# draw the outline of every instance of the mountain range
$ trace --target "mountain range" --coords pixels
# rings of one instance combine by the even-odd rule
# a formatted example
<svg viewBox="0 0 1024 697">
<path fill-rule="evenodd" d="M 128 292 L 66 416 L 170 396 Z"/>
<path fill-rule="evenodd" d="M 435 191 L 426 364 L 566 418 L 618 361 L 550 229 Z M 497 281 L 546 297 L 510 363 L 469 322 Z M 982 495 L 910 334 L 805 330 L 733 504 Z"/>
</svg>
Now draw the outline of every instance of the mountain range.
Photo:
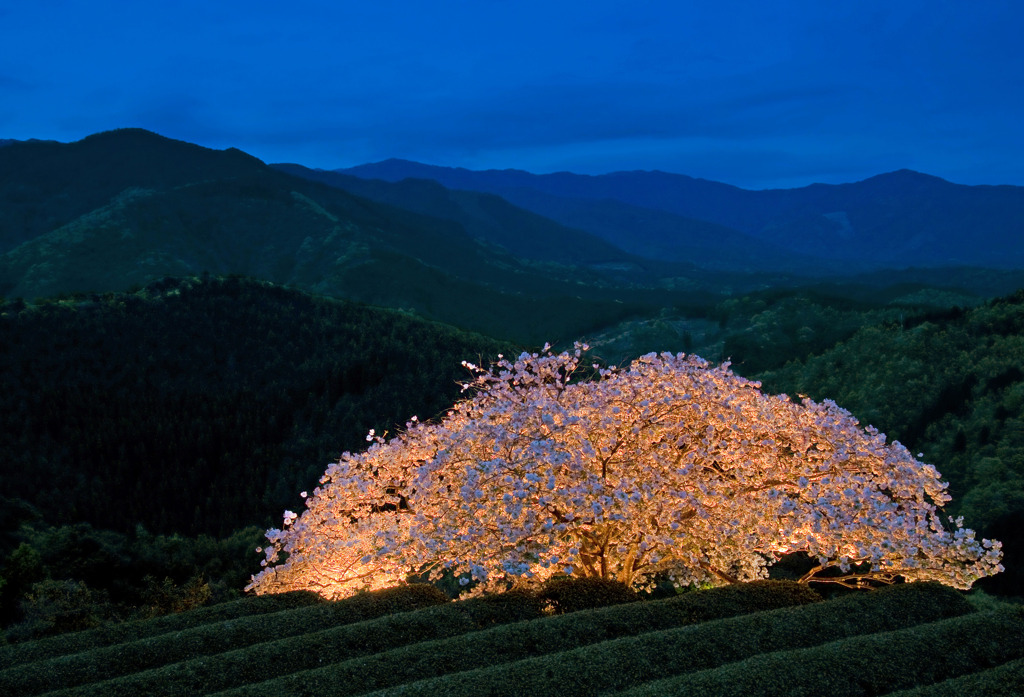
<svg viewBox="0 0 1024 697">
<path fill-rule="evenodd" d="M 528 224 L 539 225 L 548 240 L 565 234 L 567 248 L 580 248 L 575 264 L 562 263 L 561 245 L 552 245 L 555 257 L 520 258 L 495 243 L 473 237 L 457 222 L 378 203 L 329 186 L 280 172 L 237 150 L 215 151 L 133 129 L 98 134 L 74 143 L 14 143 L 0 148 L 0 296 L 33 298 L 58 294 L 121 290 L 165 276 L 235 273 L 258 277 L 321 294 L 398 308 L 498 336 L 512 336 L 527 341 L 542 341 L 558 332 L 579 332 L 589 323 L 615 317 L 637 305 L 656 304 L 651 290 L 660 278 L 687 270 L 630 257 L 584 233 L 566 230 L 523 211 Z M 626 283 L 612 277 L 626 275 Z"/>
<path fill-rule="evenodd" d="M 1024 265 L 1024 186 L 964 186 L 906 169 L 839 186 L 818 184 L 793 189 L 752 191 L 713 181 L 655 171 L 620 172 L 596 176 L 561 173 L 538 175 L 516 170 L 470 171 L 393 159 L 336 171 L 340 174 L 394 182 L 411 178 L 432 180 L 450 188 L 494 193 L 517 205 L 572 227 L 586 230 L 636 254 L 661 259 L 684 260 L 717 268 L 767 268 L 807 273 L 817 270 L 829 273 L 915 267 L 974 266 L 1017 269 Z M 809 259 L 823 265 L 817 269 L 808 268 Z"/>
<path fill-rule="evenodd" d="M 243 274 L 325 295 L 396 308 L 497 337 L 527 343 L 567 341 L 632 318 L 656 315 L 665 308 L 706 307 L 728 296 L 770 287 L 831 283 L 853 286 L 936 285 L 986 297 L 1024 286 L 1024 187 L 964 187 L 912 172 L 896 172 L 853 184 L 773 191 L 748 191 L 724 184 L 657 172 L 628 172 L 593 177 L 570 174 L 534 175 L 513 170 L 477 172 L 392 160 L 333 173 L 292 164 L 268 165 L 238 149 L 212 150 L 135 128 L 99 133 L 76 142 L 8 141 L 0 148 L 0 296 L 28 298 L 124 290 L 167 276 Z"/>
</svg>

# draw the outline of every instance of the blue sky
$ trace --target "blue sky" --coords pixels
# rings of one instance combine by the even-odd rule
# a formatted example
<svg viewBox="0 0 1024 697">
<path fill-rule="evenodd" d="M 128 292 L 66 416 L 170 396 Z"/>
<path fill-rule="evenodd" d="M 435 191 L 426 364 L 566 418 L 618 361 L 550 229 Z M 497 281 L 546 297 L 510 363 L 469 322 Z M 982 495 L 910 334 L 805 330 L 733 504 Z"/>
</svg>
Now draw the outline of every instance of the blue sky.
<svg viewBox="0 0 1024 697">
<path fill-rule="evenodd" d="M 265 160 L 333 169 L 397 156 L 440 165 L 590 173 L 659 168 L 757 189 L 846 182 L 905 167 L 966 184 L 1024 183 L 1024 4 L 1015 0 L 898 0 L 738 2 L 501 0 L 226 1 L 0 0 L 0 138 L 75 140 L 97 131 L 132 125 L 213 148 L 237 147 Z"/>
</svg>

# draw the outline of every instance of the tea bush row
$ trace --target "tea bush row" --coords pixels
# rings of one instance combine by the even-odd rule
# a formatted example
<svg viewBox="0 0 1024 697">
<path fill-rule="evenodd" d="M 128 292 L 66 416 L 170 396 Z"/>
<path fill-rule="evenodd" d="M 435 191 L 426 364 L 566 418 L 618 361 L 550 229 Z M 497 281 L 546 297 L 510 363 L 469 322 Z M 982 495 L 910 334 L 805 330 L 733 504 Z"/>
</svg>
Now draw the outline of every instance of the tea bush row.
<svg viewBox="0 0 1024 697">
<path fill-rule="evenodd" d="M 32 695 L 51 690 L 99 681 L 191 658 L 219 653 L 265 641 L 270 637 L 286 637 L 446 603 L 448 599 L 444 593 L 432 586 L 418 584 L 398 587 L 360 595 L 335 603 L 319 603 L 267 614 L 247 615 L 221 621 L 204 621 L 199 625 L 120 644 L 99 647 L 72 654 L 20 665 L 0 671 L 0 694 Z"/>
<path fill-rule="evenodd" d="M 507 625 L 456 637 L 411 645 L 285 676 L 225 693 L 220 696 L 245 695 L 249 697 L 305 694 L 352 695 L 450 673 L 506 663 L 536 656 L 555 653 L 617 638 L 775 608 L 818 602 L 820 597 L 805 585 L 781 581 L 758 581 L 685 594 L 662 600 L 615 605 Z M 628 595 L 608 584 L 582 582 L 577 584 L 559 582 L 551 585 L 569 602 L 561 603 L 562 608 L 627 599 Z M 540 594 L 547 598 L 550 587 Z"/>
<path fill-rule="evenodd" d="M 373 619 L 322 629 L 308 626 L 306 632 L 283 638 L 270 634 L 263 635 L 263 641 L 220 653 L 168 660 L 158 667 L 124 662 L 115 677 L 62 683 L 68 687 L 53 695 L 96 695 L 104 697 L 122 695 L 193 695 L 265 679 L 270 665 L 289 672 L 355 656 L 387 650 L 395 646 L 470 632 L 505 622 L 515 622 L 541 617 L 542 605 L 535 595 L 512 592 L 455 603 L 448 602 L 406 612 L 395 611 Z M 374 596 L 388 591 L 379 591 L 366 596 Z"/>
<path fill-rule="evenodd" d="M 192 694 L 245 684 L 267 678 L 267 665 L 286 666 L 289 673 L 336 663 L 355 656 L 384 651 L 412 643 L 442 638 L 541 617 L 542 608 L 551 602 L 547 586 L 535 594 L 517 591 L 460 602 L 355 625 L 348 625 L 281 638 L 267 634 L 265 642 L 214 655 L 204 655 L 158 667 L 133 666 L 124 661 L 118 676 L 98 682 L 77 681 L 80 687 L 67 693 L 79 695 Z M 612 631 L 635 633 L 660 621 L 669 626 L 821 599 L 811 589 L 793 582 L 765 581 L 682 595 L 665 602 L 637 603 L 619 608 L 620 619 L 611 621 Z M 624 597 L 604 584 L 583 581 L 557 585 L 562 592 L 574 585 L 575 603 L 597 604 Z M 569 627 L 573 615 L 545 619 Z M 340 602 L 346 604 L 364 596 Z"/>
<path fill-rule="evenodd" d="M 720 667 L 656 681 L 614 694 L 618 697 L 679 697 L 713 695 L 720 697 L 767 697 L 780 694 L 829 695 L 833 697 L 880 695 L 911 686 L 932 684 L 1024 657 L 1024 608 L 1010 608 L 973 614 L 920 625 L 901 630 L 855 637 L 805 649 L 767 653 Z M 1003 678 L 1013 679 L 1014 667 L 1010 667 L 987 680 L 977 675 L 974 684 L 997 683 Z M 934 692 L 925 687 L 923 694 L 989 695 L 988 689 Z"/>
<path fill-rule="evenodd" d="M 8 667 L 107 646 L 126 643 L 175 631 L 179 631 L 211 623 L 276 612 L 319 604 L 325 601 L 319 596 L 306 590 L 275 595 L 251 596 L 223 603 L 199 608 L 183 613 L 113 624 L 83 631 L 14 644 L 0 646 L 0 666 Z"/>
<path fill-rule="evenodd" d="M 653 679 L 712 668 L 767 652 L 813 646 L 845 637 L 897 629 L 973 612 L 969 603 L 956 591 L 934 583 L 897 585 L 877 592 L 851 595 L 824 603 L 778 609 L 619 639 L 511 663 L 449 674 L 372 693 L 382 695 L 467 697 L 479 695 L 552 694 L 561 697 L 586 697 L 604 692 L 625 689 Z M 313 692 L 324 695 L 332 694 L 329 682 L 317 683 Z M 785 665 L 779 665 L 776 671 L 785 674 Z M 701 694 L 718 694 L 712 689 Z"/>
<path fill-rule="evenodd" d="M 984 695 L 988 697 L 1019 697 L 1024 691 L 1024 658 L 1008 662 L 990 669 L 953 678 L 930 685 L 889 693 L 884 697 L 963 697 L 967 695 Z"/>
</svg>

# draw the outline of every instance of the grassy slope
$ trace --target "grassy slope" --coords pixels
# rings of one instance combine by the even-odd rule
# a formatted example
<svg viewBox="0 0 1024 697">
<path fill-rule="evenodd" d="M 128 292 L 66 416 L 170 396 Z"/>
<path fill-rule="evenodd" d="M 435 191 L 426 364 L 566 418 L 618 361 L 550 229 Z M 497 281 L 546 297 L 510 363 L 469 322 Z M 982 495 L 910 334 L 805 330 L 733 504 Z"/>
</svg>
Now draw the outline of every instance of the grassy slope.
<svg viewBox="0 0 1024 697">
<path fill-rule="evenodd" d="M 441 603 L 425 592 L 411 598 L 393 594 L 332 603 L 303 604 L 269 613 L 270 607 L 251 598 L 234 606 L 231 620 L 203 609 L 182 615 L 171 625 L 166 619 L 136 624 L 105 640 L 94 632 L 63 637 L 64 654 L 53 641 L 0 647 L 0 693 L 26 695 L 197 695 L 224 691 L 224 695 L 435 694 L 455 695 L 600 694 L 620 691 L 632 695 L 699 694 L 876 694 L 917 689 L 910 694 L 954 694 L 958 686 L 968 686 L 973 694 L 1011 694 L 1020 689 L 1024 648 L 1024 611 L 1016 606 L 976 613 L 958 592 L 933 584 L 914 584 L 816 602 L 801 592 L 750 584 L 562 615 L 545 616 L 525 597 Z"/>
</svg>

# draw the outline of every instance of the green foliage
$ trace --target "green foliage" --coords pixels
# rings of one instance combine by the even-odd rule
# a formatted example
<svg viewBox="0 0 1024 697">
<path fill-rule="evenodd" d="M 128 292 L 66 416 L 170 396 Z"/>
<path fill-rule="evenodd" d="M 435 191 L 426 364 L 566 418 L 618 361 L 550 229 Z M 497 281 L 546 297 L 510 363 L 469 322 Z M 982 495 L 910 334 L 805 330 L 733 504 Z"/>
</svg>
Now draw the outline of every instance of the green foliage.
<svg viewBox="0 0 1024 697">
<path fill-rule="evenodd" d="M 0 379 L 0 480 L 5 496 L 0 507 L 0 622 L 7 627 L 26 620 L 33 603 L 21 604 L 33 583 L 46 579 L 80 582 L 87 592 L 69 595 L 83 604 L 82 610 L 103 622 L 162 613 L 203 601 L 203 578 L 212 603 L 236 597 L 259 566 L 255 550 L 281 510 L 302 508 L 301 490 L 313 490 L 326 462 L 363 445 L 366 430 L 386 431 L 415 414 L 427 419 L 450 405 L 460 393 L 461 360 L 484 361 L 512 346 L 396 313 L 329 300 L 241 278 L 162 280 L 132 294 L 82 295 L 28 307 L 7 303 L 0 310 Z M 37 576 L 28 578 L 20 560 L 4 561 L 23 542 L 39 553 Z M 63 625 L 31 622 L 10 635 L 22 640 Z"/>
<path fill-rule="evenodd" d="M 506 663 L 496 663 L 472 670 L 453 671 L 439 677 L 402 685 L 393 692 L 408 697 L 419 695 L 482 695 L 553 694 L 582 697 L 625 689 L 650 680 L 693 671 L 702 671 L 760 654 L 816 645 L 840 638 L 903 628 L 971 612 L 970 606 L 956 591 L 934 584 L 907 584 L 869 593 L 856 594 L 834 601 L 779 609 L 625 637 Z M 646 604 L 620 606 L 596 612 L 629 610 Z M 326 694 L 330 694 L 327 681 L 317 681 Z M 696 593 L 679 597 L 683 598 L 701 595 Z M 711 690 L 702 694 L 720 694 Z M 277 694 L 299 694 L 283 691 Z"/>
<path fill-rule="evenodd" d="M 29 695 L 52 689 L 65 697 L 159 695 L 352 695 L 380 689 L 382 694 L 510 695 L 543 694 L 589 695 L 634 688 L 637 694 L 686 694 L 691 680 L 708 694 L 732 694 L 737 685 L 751 694 L 782 694 L 794 686 L 811 694 L 879 694 L 916 684 L 926 684 L 1004 664 L 1024 655 L 1024 608 L 1002 604 L 993 611 L 975 612 L 960 593 L 934 583 L 902 584 L 821 603 L 814 592 L 793 582 L 767 581 L 696 591 L 661 600 L 628 603 L 562 615 L 543 616 L 538 597 L 521 591 L 448 603 L 429 587 L 406 586 L 357 596 L 335 603 L 318 603 L 307 595 L 263 596 L 133 624 L 137 633 L 149 625 L 162 627 L 151 639 L 74 652 L 60 658 L 8 664 L 14 647 L 0 647 L 0 692 Z M 279 602 L 280 612 L 246 616 L 237 614 L 247 602 L 267 611 L 270 601 Z M 989 676 L 994 686 L 1013 681 L 1012 663 Z M 213 618 L 214 611 L 234 604 L 235 619 Z M 103 631 L 96 629 L 66 636 L 71 641 Z M 398 612 L 373 618 L 365 616 L 389 607 Z M 423 598 L 440 604 L 412 609 Z"/>
<path fill-rule="evenodd" d="M 950 479 L 955 502 L 979 482 L 1024 477 L 1024 460 L 1018 461 L 1018 449 L 1024 454 L 1024 432 L 1020 427 L 1024 404 L 1024 299 L 1024 292 L 969 310 L 930 320 L 868 326 L 825 352 L 760 376 L 768 390 L 807 394 L 814 399 L 832 398 L 866 423 L 870 423 L 913 448 L 929 447 L 926 454 Z"/>
<path fill-rule="evenodd" d="M 616 581 L 592 577 L 555 577 L 548 580 L 539 591 L 539 595 L 548 605 L 552 613 L 561 614 L 631 602 L 639 600 L 637 592 L 625 584 Z"/>
<path fill-rule="evenodd" d="M 1024 658 L 1007 662 L 992 668 L 950 679 L 924 686 L 887 693 L 887 697 L 963 697 L 969 695 L 983 695 L 987 697 L 1019 697 L 1024 685 Z"/>
<path fill-rule="evenodd" d="M 104 604 L 89 587 L 80 581 L 47 579 L 33 584 L 28 592 L 24 594 L 19 604 L 22 621 L 6 634 L 8 641 L 79 631 L 97 626 L 102 622 L 96 611 L 98 605 Z"/>
<path fill-rule="evenodd" d="M 296 591 L 272 596 L 250 596 L 212 606 L 194 609 L 184 614 L 170 615 L 148 620 L 137 620 L 105 625 L 93 629 L 60 636 L 34 640 L 0 647 L 0 664 L 8 667 L 55 658 L 103 647 L 134 642 L 146 638 L 209 624 L 234 620 L 239 618 L 274 613 L 324 603 L 319 595 L 306 591 Z"/>
<path fill-rule="evenodd" d="M 212 590 L 200 574 L 189 579 L 183 585 L 179 586 L 169 577 L 164 577 L 163 581 L 159 582 L 153 577 L 149 576 L 144 579 L 147 586 L 143 593 L 143 597 L 148 611 L 156 616 L 182 612 L 205 605 L 212 596 Z"/>
<path fill-rule="evenodd" d="M 443 591 L 429 584 L 408 584 L 361 594 L 353 598 L 344 606 L 352 610 L 357 610 L 364 613 L 368 616 L 379 616 L 407 611 L 418 608 L 447 603 L 450 599 Z"/>
<path fill-rule="evenodd" d="M 286 164 L 273 166 L 279 171 L 326 184 L 381 203 L 437 218 L 443 218 L 457 222 L 475 239 L 529 259 L 566 264 L 596 264 L 620 259 L 623 251 L 596 236 L 585 233 L 576 227 L 568 228 L 511 204 L 499 196 L 455 189 L 445 189 L 434 182 L 419 178 L 410 178 L 394 184 L 377 179 L 361 179 L 331 171 Z"/>
<path fill-rule="evenodd" d="M 351 659 L 237 689 L 226 694 L 241 695 L 291 695 L 308 693 L 350 695 L 464 671 L 475 671 L 483 668 L 571 650 L 582 646 L 754 611 L 757 596 L 763 596 L 764 584 L 741 584 L 728 591 L 724 588 L 658 601 L 626 604 L 543 618 L 445 639 L 396 648 L 364 657 Z M 794 594 L 774 607 L 808 601 L 808 594 L 797 599 Z M 502 688 L 516 690 L 514 682 Z"/>
<path fill-rule="evenodd" d="M 1015 513 L 1024 512 L 1024 476 L 1016 477 L 1018 470 L 1011 473 L 1006 469 L 1005 461 L 992 458 L 983 458 L 975 467 L 975 475 L 979 482 L 964 495 L 959 510 L 975 525 L 989 534 L 995 524 L 1001 519 Z M 993 477 L 987 480 L 985 474 L 989 474 Z"/>
<path fill-rule="evenodd" d="M 4 577 L 10 586 L 27 586 L 43 578 L 43 567 L 42 558 L 38 551 L 31 545 L 23 542 L 11 554 L 4 566 Z"/>
<path fill-rule="evenodd" d="M 700 593 L 689 600 L 712 607 L 721 616 L 729 616 L 742 613 L 727 609 L 733 607 L 748 608 L 743 612 L 762 611 L 791 606 L 796 606 L 820 602 L 823 597 L 807 585 L 788 580 L 772 580 L 755 581 L 748 583 L 731 585 L 695 592 Z"/>
<path fill-rule="evenodd" d="M 775 291 L 758 296 L 727 300 L 718 306 L 714 312 L 733 330 L 725 334 L 721 355 L 730 358 L 742 374 L 749 375 L 818 353 L 849 337 L 866 324 L 872 324 L 898 317 L 903 308 L 876 308 L 805 294 L 786 293 Z"/>
<path fill-rule="evenodd" d="M 40 554 L 32 545 L 23 541 L 0 566 L 0 579 L 4 580 L 0 588 L 0 619 L 5 624 L 9 623 L 13 617 L 17 617 L 17 605 L 33 584 L 45 578 L 45 571 Z"/>
<path fill-rule="evenodd" d="M 623 363 L 644 353 L 664 351 L 694 353 L 712 361 L 731 361 L 739 373 L 747 376 L 767 370 L 773 370 L 827 350 L 866 327 L 888 324 L 913 323 L 925 318 L 940 319 L 963 314 L 953 303 L 976 305 L 983 301 L 970 293 L 935 297 L 935 292 L 906 295 L 900 286 L 871 289 L 855 285 L 837 285 L 833 287 L 772 288 L 722 299 L 711 296 L 690 295 L 683 304 L 661 309 L 657 315 L 633 318 L 586 337 L 589 344 L 611 363 Z"/>
<path fill-rule="evenodd" d="M 151 694 L 188 695 L 240 684 L 239 693 L 277 695 L 321 690 L 333 694 L 354 694 L 361 691 L 461 670 L 572 648 L 594 642 L 748 612 L 764 608 L 764 583 L 728 587 L 650 603 L 636 603 L 544 618 L 538 595 L 518 590 L 451 603 L 389 619 L 309 633 L 131 675 L 77 690 L 75 694 L 118 695 Z M 801 596 L 776 597 L 774 607 L 808 601 L 814 594 L 805 590 Z M 281 666 L 279 676 L 273 679 L 262 670 L 267 666 Z M 268 680 L 253 686 L 253 674 Z"/>
<path fill-rule="evenodd" d="M 537 619 L 545 614 L 545 602 L 536 593 L 529 590 L 513 588 L 502 593 L 485 595 L 460 601 L 457 606 L 468 609 L 476 625 L 481 628 L 514 623 Z"/>
<path fill-rule="evenodd" d="M 196 538 L 152 535 L 140 527 L 128 535 L 81 524 L 65 526 L 22 526 L 16 537 L 25 540 L 8 561 L 5 574 L 14 579 L 2 596 L 7 640 L 21 641 L 73 628 L 67 622 L 42 620 L 57 600 L 52 595 L 33 593 L 33 583 L 44 580 L 52 588 L 76 589 L 60 594 L 61 613 L 86 615 L 98 624 L 179 612 L 210 602 L 222 602 L 240 596 L 240 588 L 259 567 L 254 549 L 263 538 L 263 530 L 248 527 L 221 541 L 204 535 Z"/>
<path fill-rule="evenodd" d="M 73 692 L 78 695 L 190 695 L 252 682 L 255 676 L 266 676 L 267 666 L 291 672 L 411 644 L 473 632 L 496 624 L 534 619 L 541 616 L 540 604 L 527 602 L 521 593 L 452 603 L 428 586 L 407 586 L 369 593 L 329 604 L 339 616 L 348 616 L 352 621 L 334 626 L 311 620 L 309 612 L 293 611 L 274 618 L 275 626 L 264 624 L 259 628 L 263 639 L 253 643 L 247 633 L 236 637 L 224 651 L 213 655 L 194 656 L 189 660 L 167 660 L 152 670 L 146 662 L 149 652 L 129 644 L 117 668 L 108 668 L 103 675 L 124 677 L 83 685 Z M 289 620 L 291 638 L 273 633 L 275 627 L 285 626 L 284 620 Z M 389 606 L 394 613 L 371 619 Z M 194 642 L 194 637 L 184 636 L 185 641 Z"/>
<path fill-rule="evenodd" d="M 656 695 L 717 695 L 722 697 L 791 694 L 828 694 L 836 697 L 889 694 L 893 691 L 922 684 L 937 683 L 978 669 L 1018 660 L 1024 655 L 1024 608 L 980 613 L 933 622 L 898 630 L 853 637 L 804 649 L 765 653 L 713 669 L 690 672 L 616 693 L 622 697 L 646 697 Z M 1011 665 L 992 678 L 997 684 L 1020 670 Z M 954 694 L 991 694 L 986 691 L 968 690 Z M 966 684 L 984 685 L 986 681 L 969 680 Z M 927 689 L 923 694 L 935 694 Z"/>
<path fill-rule="evenodd" d="M 986 611 L 998 609 L 1002 609 L 1014 606 L 1016 603 L 1000 599 L 987 593 L 982 588 L 973 588 L 965 597 L 977 611 Z"/>
<path fill-rule="evenodd" d="M 471 236 L 463 225 L 477 215 L 448 217 L 447 211 L 430 210 L 424 216 L 279 172 L 238 151 L 217 152 L 139 131 L 95 135 L 78 143 L 5 147 L 0 162 L 0 295 L 31 297 L 125 291 L 168 275 L 185 276 L 205 269 L 215 274 L 242 274 L 350 300 L 410 310 L 422 316 L 521 342 L 570 341 L 598 324 L 662 305 L 667 292 L 653 286 L 664 264 L 633 259 L 609 271 L 602 270 L 585 239 L 598 240 L 505 205 L 489 212 L 469 201 L 493 241 L 495 216 L 500 216 L 500 240 L 543 239 L 542 259 L 524 259 Z M 715 275 L 703 274 L 706 281 L 718 284 Z M 621 253 L 605 245 L 616 261 Z"/>
<path fill-rule="evenodd" d="M 112 646 L 105 646 L 22 665 L 0 672 L 0 693 L 30 695 L 65 687 L 95 682 L 200 656 L 207 656 L 261 643 L 268 637 L 285 637 L 305 634 L 316 630 L 363 622 L 353 634 L 358 634 L 364 642 L 372 643 L 367 637 L 375 632 L 364 621 L 384 617 L 385 624 L 396 622 L 401 613 L 449 602 L 446 596 L 433 588 L 409 587 L 379 591 L 336 603 L 323 603 L 282 612 L 243 616 L 227 621 L 202 622 L 196 626 Z"/>
</svg>

